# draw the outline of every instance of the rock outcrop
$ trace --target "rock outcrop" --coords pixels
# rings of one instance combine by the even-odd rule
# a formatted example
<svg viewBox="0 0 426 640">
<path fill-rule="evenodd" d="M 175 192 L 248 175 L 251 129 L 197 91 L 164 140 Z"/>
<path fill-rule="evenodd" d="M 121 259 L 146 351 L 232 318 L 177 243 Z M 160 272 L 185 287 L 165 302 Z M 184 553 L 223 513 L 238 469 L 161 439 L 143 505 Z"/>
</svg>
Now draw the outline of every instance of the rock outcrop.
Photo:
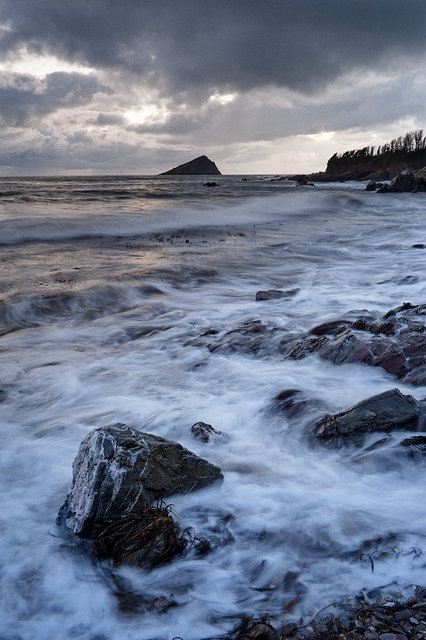
<svg viewBox="0 0 426 640">
<path fill-rule="evenodd" d="M 93 430 L 83 440 L 73 464 L 73 478 L 67 498 L 59 513 L 58 522 L 63 522 L 76 534 L 83 537 L 91 537 L 108 522 L 113 522 L 124 514 L 135 513 L 149 506 L 155 501 L 177 493 L 191 492 L 206 486 L 223 477 L 219 468 L 199 457 L 179 444 L 154 435 L 142 432 L 123 424 L 115 424 Z"/>
<path fill-rule="evenodd" d="M 412 396 L 403 394 L 395 388 L 388 391 L 378 394 L 360 402 L 345 411 L 332 415 L 326 415 L 315 425 L 314 434 L 319 440 L 327 441 L 334 440 L 346 440 L 362 434 L 373 432 L 390 432 L 395 430 L 406 429 L 416 430 L 418 426 L 420 413 L 420 405 Z"/>
<path fill-rule="evenodd" d="M 206 156 L 203 155 L 160 174 L 161 175 L 221 175 L 221 173 L 218 169 L 215 163 Z"/>
<path fill-rule="evenodd" d="M 388 184 L 383 185 L 376 191 L 379 193 L 387 193 L 392 192 L 392 193 L 415 192 L 426 192 L 426 167 L 416 172 L 404 171 L 400 173 Z"/>
<path fill-rule="evenodd" d="M 336 364 L 349 363 L 364 363 L 382 368 L 406 382 L 420 385 L 426 383 L 426 305 L 413 305 L 406 303 L 380 316 L 364 315 L 352 322 L 345 320 L 331 322 L 313 328 L 308 336 L 295 342 L 287 352 L 286 359 L 301 359 L 311 354 L 315 354 Z"/>
</svg>

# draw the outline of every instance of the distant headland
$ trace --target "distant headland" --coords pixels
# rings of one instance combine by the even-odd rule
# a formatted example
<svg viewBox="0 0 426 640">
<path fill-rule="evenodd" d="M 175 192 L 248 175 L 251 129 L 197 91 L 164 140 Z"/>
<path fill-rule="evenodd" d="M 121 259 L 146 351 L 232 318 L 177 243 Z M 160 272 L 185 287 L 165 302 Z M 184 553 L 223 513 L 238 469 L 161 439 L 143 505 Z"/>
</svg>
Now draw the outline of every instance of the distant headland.
<svg viewBox="0 0 426 640">
<path fill-rule="evenodd" d="M 221 175 L 221 173 L 214 162 L 204 155 L 203 155 L 160 174 L 161 175 Z"/>
<path fill-rule="evenodd" d="M 350 150 L 340 154 L 335 153 L 328 161 L 325 172 L 312 173 L 307 176 L 308 180 L 319 181 L 372 180 L 391 180 L 397 177 L 401 172 L 416 172 L 426 167 L 426 138 L 423 134 L 423 130 L 417 130 L 406 134 L 395 139 L 379 147 L 367 146 L 361 149 Z"/>
<path fill-rule="evenodd" d="M 298 174 L 288 177 L 301 185 L 313 184 L 311 182 L 343 182 L 348 180 L 359 181 L 370 180 L 365 190 L 383 193 L 392 192 L 426 192 L 426 138 L 423 134 L 423 130 L 416 130 L 399 137 L 379 147 L 369 146 L 359 149 L 347 151 L 341 154 L 335 153 L 328 161 L 326 171 L 308 174 Z M 392 181 L 388 184 L 380 181 Z"/>
</svg>

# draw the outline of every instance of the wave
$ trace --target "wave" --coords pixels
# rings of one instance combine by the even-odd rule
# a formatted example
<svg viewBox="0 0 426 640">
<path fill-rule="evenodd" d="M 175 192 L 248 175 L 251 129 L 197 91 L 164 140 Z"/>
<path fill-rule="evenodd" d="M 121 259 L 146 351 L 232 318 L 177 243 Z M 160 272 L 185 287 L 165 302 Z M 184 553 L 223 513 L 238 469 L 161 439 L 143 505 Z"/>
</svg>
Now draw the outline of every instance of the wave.
<svg viewBox="0 0 426 640">
<path fill-rule="evenodd" d="M 344 196 L 336 192 L 293 192 L 267 197 L 255 197 L 234 203 L 193 203 L 182 205 L 143 209 L 133 213 L 119 212 L 109 213 L 104 206 L 100 209 L 90 209 L 75 208 L 75 215 L 71 216 L 68 208 L 64 210 L 49 210 L 49 216 L 40 215 L 40 210 L 27 217 L 3 219 L 0 245 L 15 245 L 31 242 L 56 242 L 81 239 L 108 237 L 126 238 L 147 235 L 151 233 L 188 229 L 236 226 L 244 226 L 274 222 L 288 222 L 292 220 L 311 217 L 315 220 L 315 224 L 320 223 L 324 213 L 340 215 L 341 210 L 350 210 L 353 216 L 357 209 L 362 209 L 364 204 L 363 198 L 356 196 Z"/>
<path fill-rule="evenodd" d="M 137 306 L 148 297 L 162 293 L 151 285 L 141 285 L 134 287 L 109 285 L 76 292 L 66 292 L 54 295 L 32 297 L 15 302 L 9 303 L 2 302 L 0 306 L 0 336 L 24 329 L 45 325 L 59 321 L 91 320 L 101 317 L 127 311 Z"/>
</svg>

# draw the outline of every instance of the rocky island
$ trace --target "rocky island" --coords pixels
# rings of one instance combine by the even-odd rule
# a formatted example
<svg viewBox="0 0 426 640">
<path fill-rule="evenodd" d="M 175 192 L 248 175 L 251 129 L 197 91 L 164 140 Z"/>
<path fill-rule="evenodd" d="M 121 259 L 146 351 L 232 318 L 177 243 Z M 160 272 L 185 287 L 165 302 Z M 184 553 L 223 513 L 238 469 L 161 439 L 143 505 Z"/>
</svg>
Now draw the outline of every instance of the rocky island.
<svg viewBox="0 0 426 640">
<path fill-rule="evenodd" d="M 202 155 L 186 163 L 180 165 L 162 173 L 159 175 L 221 175 L 221 173 L 214 162 L 205 155 Z"/>
</svg>

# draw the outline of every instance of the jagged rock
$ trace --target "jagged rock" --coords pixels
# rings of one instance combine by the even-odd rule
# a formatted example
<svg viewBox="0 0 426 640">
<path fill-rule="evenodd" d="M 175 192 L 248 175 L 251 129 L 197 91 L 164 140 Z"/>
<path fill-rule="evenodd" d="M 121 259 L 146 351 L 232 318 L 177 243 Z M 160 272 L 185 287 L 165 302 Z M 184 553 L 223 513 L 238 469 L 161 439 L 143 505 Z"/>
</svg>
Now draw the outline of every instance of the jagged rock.
<svg viewBox="0 0 426 640">
<path fill-rule="evenodd" d="M 281 353 L 284 349 L 287 339 L 287 332 L 281 328 L 268 326 L 258 320 L 252 320 L 244 323 L 238 327 L 224 332 L 217 332 L 210 330 L 206 332 L 192 343 L 196 346 L 206 346 L 210 352 L 223 354 L 235 352 L 266 357 L 275 353 Z"/>
<path fill-rule="evenodd" d="M 255 300 L 258 301 L 262 301 L 272 299 L 286 298 L 294 296 L 301 289 L 297 288 L 287 290 L 274 290 L 276 289 L 259 291 L 256 293 Z"/>
<path fill-rule="evenodd" d="M 309 412 L 313 410 L 317 411 L 325 408 L 322 402 L 315 398 L 307 398 L 302 391 L 297 389 L 285 389 L 275 396 L 272 405 L 272 410 L 284 413 L 289 418 L 297 417 L 304 413 Z"/>
<path fill-rule="evenodd" d="M 378 193 L 399 192 L 422 192 L 426 191 L 426 179 L 420 171 L 415 173 L 408 171 L 402 171 L 397 177 L 392 180 L 390 184 L 385 184 L 377 190 Z"/>
<path fill-rule="evenodd" d="M 215 429 L 212 425 L 202 422 L 197 422 L 191 426 L 190 430 L 193 437 L 198 440 L 205 442 L 211 442 L 219 437 L 219 438 L 225 435 L 220 431 Z"/>
<path fill-rule="evenodd" d="M 311 354 L 315 354 L 336 364 L 347 363 L 364 363 L 375 366 L 380 366 L 388 372 L 412 384 L 424 384 L 426 379 L 426 305 L 413 305 L 407 303 L 380 316 L 364 315 L 352 322 L 342 319 L 323 324 L 313 328 L 308 336 L 292 344 L 286 355 L 286 359 L 301 359 Z"/>
<path fill-rule="evenodd" d="M 318 422 L 314 429 L 314 434 L 319 440 L 329 441 L 337 438 L 347 439 L 364 433 L 375 432 L 388 432 L 403 429 L 410 429 L 415 430 L 418 426 L 420 411 L 419 403 L 410 395 L 404 395 L 396 388 L 371 397 L 358 403 L 347 410 L 333 415 L 327 415 Z"/>
<path fill-rule="evenodd" d="M 406 448 L 409 456 L 414 458 L 426 455 L 426 435 L 419 435 L 417 436 L 413 436 L 407 439 L 405 439 L 399 444 Z"/>
<path fill-rule="evenodd" d="M 402 172 L 391 182 L 390 187 L 390 191 L 395 192 L 410 192 L 414 190 L 417 184 L 416 178 L 412 172 Z"/>
<path fill-rule="evenodd" d="M 200 489 L 223 477 L 219 468 L 199 457 L 179 444 L 154 435 L 142 432 L 120 423 L 92 430 L 83 440 L 73 464 L 73 479 L 65 502 L 58 515 L 58 522 L 63 522 L 76 534 L 83 537 L 90 537 L 107 522 L 116 520 L 125 513 L 133 513 L 141 510 L 158 500 L 176 493 L 184 493 Z"/>
<path fill-rule="evenodd" d="M 190 161 L 173 168 L 160 174 L 161 175 L 221 175 L 221 173 L 218 169 L 215 163 L 206 156 L 203 155 Z"/>
</svg>

